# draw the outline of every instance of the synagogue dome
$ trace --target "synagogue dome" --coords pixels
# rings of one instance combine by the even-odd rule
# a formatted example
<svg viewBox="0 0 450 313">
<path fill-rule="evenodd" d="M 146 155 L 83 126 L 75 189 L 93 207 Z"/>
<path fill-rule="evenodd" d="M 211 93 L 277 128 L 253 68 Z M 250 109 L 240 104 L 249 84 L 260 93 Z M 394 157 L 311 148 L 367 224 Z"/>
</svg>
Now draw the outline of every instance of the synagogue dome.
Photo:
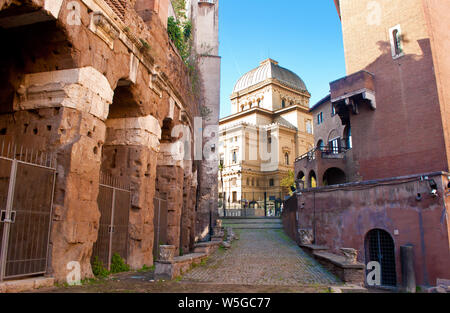
<svg viewBox="0 0 450 313">
<path fill-rule="evenodd" d="M 302 79 L 297 75 L 291 71 L 282 67 L 278 65 L 278 62 L 271 59 L 266 59 L 265 61 L 261 62 L 259 66 L 242 76 L 237 82 L 234 88 L 233 93 L 239 92 L 248 88 L 256 85 L 268 79 L 275 79 L 281 84 L 294 89 L 301 91 L 307 91 L 306 85 Z"/>
</svg>

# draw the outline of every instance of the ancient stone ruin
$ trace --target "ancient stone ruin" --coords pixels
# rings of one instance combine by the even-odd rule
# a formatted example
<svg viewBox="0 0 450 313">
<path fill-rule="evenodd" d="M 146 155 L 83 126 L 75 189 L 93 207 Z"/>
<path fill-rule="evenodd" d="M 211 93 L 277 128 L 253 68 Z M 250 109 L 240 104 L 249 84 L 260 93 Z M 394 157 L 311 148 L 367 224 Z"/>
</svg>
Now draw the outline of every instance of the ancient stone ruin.
<svg viewBox="0 0 450 313">
<path fill-rule="evenodd" d="M 218 176 L 201 169 L 201 160 L 194 160 L 194 141 L 199 140 L 201 149 L 202 138 L 195 138 L 194 119 L 201 116 L 201 107 L 209 107 L 210 118 L 206 125 L 218 121 L 219 91 L 218 77 L 220 62 L 216 50 L 200 56 L 195 50 L 195 45 L 199 46 L 198 25 L 217 15 L 217 5 L 193 2 L 191 15 L 193 30 L 193 61 L 189 67 L 169 38 L 167 31 L 167 20 L 171 5 L 169 0 L 154 1 L 148 0 L 38 0 L 16 1 L 0 0 L 0 32 L 5 41 L 10 42 L 9 48 L 1 50 L 0 67 L 0 136 L 2 141 L 18 143 L 35 151 L 52 153 L 56 159 L 56 177 L 51 218 L 47 267 L 45 273 L 54 277 L 59 281 L 64 281 L 69 271 L 67 264 L 74 261 L 80 264 L 81 278 L 92 277 L 91 261 L 93 246 L 99 237 L 100 219 L 98 200 L 101 173 L 125 182 L 129 187 L 130 196 L 128 229 L 125 236 L 127 251 L 124 257 L 132 269 L 153 265 L 155 246 L 162 244 L 175 246 L 175 255 L 193 250 L 195 242 L 209 239 L 211 215 L 216 204 L 214 191 L 200 189 L 199 184 L 206 182 L 209 187 L 218 185 L 209 181 Z M 166 224 L 157 229 L 165 232 L 165 242 L 155 242 L 155 214 L 154 200 L 158 196 L 166 202 Z"/>
</svg>

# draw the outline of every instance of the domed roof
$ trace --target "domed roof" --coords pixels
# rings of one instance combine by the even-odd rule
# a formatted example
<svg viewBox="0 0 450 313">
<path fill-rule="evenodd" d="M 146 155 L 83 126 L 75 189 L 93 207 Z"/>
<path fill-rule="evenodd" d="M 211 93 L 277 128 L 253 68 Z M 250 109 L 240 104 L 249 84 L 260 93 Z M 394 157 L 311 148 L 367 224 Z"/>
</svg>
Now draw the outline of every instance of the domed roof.
<svg viewBox="0 0 450 313">
<path fill-rule="evenodd" d="M 294 89 L 303 91 L 307 91 L 306 85 L 300 77 L 291 71 L 282 67 L 277 64 L 279 63 L 271 59 L 268 59 L 260 63 L 260 66 L 247 73 L 240 78 L 237 82 L 234 88 L 233 93 L 239 92 L 264 81 L 270 78 L 278 80 L 282 84 Z"/>
</svg>

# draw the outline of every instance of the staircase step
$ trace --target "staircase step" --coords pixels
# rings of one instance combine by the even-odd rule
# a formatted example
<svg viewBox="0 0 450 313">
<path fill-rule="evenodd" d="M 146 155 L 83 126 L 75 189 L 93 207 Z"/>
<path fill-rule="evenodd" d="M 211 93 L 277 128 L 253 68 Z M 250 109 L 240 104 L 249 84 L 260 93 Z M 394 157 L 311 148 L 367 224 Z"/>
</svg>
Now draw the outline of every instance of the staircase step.
<svg viewBox="0 0 450 313">
<path fill-rule="evenodd" d="M 222 220 L 222 224 L 224 225 L 229 224 L 280 224 L 283 222 L 279 219 L 271 219 L 267 220 L 259 219 L 233 219 L 231 220 Z"/>
<path fill-rule="evenodd" d="M 231 224 L 227 225 L 224 225 L 224 227 L 230 227 L 234 229 L 283 229 L 283 225 L 281 224 Z"/>
</svg>

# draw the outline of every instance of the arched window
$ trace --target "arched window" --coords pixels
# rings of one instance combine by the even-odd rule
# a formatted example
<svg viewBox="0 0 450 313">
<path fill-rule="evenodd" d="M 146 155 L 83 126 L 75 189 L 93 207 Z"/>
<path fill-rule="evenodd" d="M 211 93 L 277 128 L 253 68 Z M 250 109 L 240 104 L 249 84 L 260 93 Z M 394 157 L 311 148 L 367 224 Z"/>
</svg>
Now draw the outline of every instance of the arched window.
<svg viewBox="0 0 450 313">
<path fill-rule="evenodd" d="M 289 153 L 286 152 L 285 155 L 285 164 L 288 165 L 289 165 Z"/>
<path fill-rule="evenodd" d="M 286 104 L 284 98 L 282 101 L 282 108 L 285 108 Z"/>
<path fill-rule="evenodd" d="M 400 25 L 395 25 L 397 26 L 393 27 L 389 30 L 390 36 L 390 40 L 392 56 L 395 59 L 402 56 L 403 55 L 402 40 L 402 34 Z"/>
<path fill-rule="evenodd" d="M 322 151 L 323 151 L 325 146 L 323 140 L 319 140 L 317 144 L 317 148 Z"/>
<path fill-rule="evenodd" d="M 401 49 L 400 41 L 399 30 L 397 29 L 396 28 L 393 32 L 392 37 L 393 35 L 394 44 L 395 54 L 398 55 L 402 52 Z"/>
<path fill-rule="evenodd" d="M 236 151 L 233 151 L 232 156 L 232 161 L 234 164 L 237 163 L 237 155 Z"/>
</svg>

